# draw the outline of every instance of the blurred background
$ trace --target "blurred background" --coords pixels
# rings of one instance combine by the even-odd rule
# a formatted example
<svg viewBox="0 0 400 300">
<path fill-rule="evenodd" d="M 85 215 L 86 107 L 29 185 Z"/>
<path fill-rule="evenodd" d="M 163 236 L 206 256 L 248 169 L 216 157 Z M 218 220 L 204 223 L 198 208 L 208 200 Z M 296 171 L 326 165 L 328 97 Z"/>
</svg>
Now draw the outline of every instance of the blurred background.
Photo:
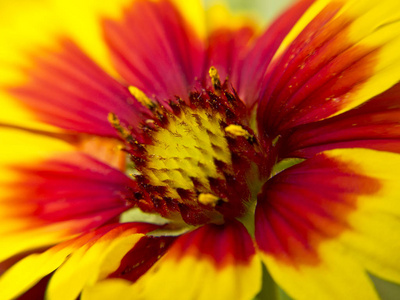
<svg viewBox="0 0 400 300">
<path fill-rule="evenodd" d="M 279 14 L 281 11 L 291 3 L 295 0 L 228 0 L 224 1 L 220 0 L 203 0 L 207 6 L 216 3 L 227 3 L 234 10 L 243 10 L 255 13 L 259 15 L 259 17 L 267 21 L 269 21 Z"/>
</svg>

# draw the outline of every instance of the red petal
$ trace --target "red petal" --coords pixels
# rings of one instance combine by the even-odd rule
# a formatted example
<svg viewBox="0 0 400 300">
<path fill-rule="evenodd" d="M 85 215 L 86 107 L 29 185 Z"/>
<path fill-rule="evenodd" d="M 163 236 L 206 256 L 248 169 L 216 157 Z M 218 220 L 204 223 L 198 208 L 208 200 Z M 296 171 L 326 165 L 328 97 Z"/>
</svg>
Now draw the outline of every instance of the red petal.
<svg viewBox="0 0 400 300">
<path fill-rule="evenodd" d="M 209 67 L 213 66 L 217 69 L 222 82 L 228 78 L 233 87 L 236 88 L 239 86 L 238 82 L 241 75 L 241 62 L 248 49 L 249 43 L 255 34 L 254 29 L 249 26 L 247 27 L 243 27 L 239 29 L 219 28 L 210 34 L 209 39 L 208 58 L 209 56 Z"/>
<path fill-rule="evenodd" d="M 171 237 L 155 237 L 147 236 L 149 237 L 144 237 L 136 244 L 134 248 L 127 253 L 122 260 L 120 265 L 118 269 L 107 277 L 111 278 L 120 278 L 128 280 L 134 282 L 140 277 L 158 261 L 164 254 L 169 248 L 169 247 L 175 238 Z"/>
<path fill-rule="evenodd" d="M 275 136 L 295 126 L 325 119 L 338 113 L 346 111 L 368 100 L 368 96 L 372 97 L 390 87 L 397 81 L 396 72 L 390 73 L 386 84 L 382 84 L 383 70 L 387 68 L 383 53 L 389 48 L 396 28 L 385 29 L 363 19 L 364 14 L 374 11 L 375 7 L 366 6 L 358 12 L 353 4 L 345 9 L 342 2 L 332 2 L 324 7 L 283 51 L 279 53 L 269 68 L 266 84 L 267 88 L 259 104 L 258 119 L 263 130 L 270 136 Z M 389 12 L 387 15 L 379 16 L 378 24 L 382 23 L 389 26 L 391 16 Z M 387 4 L 374 4 L 377 10 L 386 8 Z M 379 36 L 385 36 L 386 39 L 379 40 Z M 397 61 L 397 57 L 393 56 L 393 62 Z"/>
<path fill-rule="evenodd" d="M 10 93 L 36 114 L 39 120 L 69 130 L 106 136 L 118 137 L 117 131 L 111 125 L 107 119 L 110 112 L 115 113 L 124 125 L 131 125 L 134 129 L 142 119 L 141 113 L 145 113 L 146 109 L 134 99 L 126 87 L 114 80 L 90 59 L 73 41 L 61 38 L 59 50 L 42 50 L 39 57 L 33 57 L 35 68 L 25 70 L 28 80 L 25 85 L 9 88 Z"/>
<path fill-rule="evenodd" d="M 354 148 L 359 147 L 400 153 L 400 129 L 399 125 L 400 115 L 400 84 L 397 85 L 358 108 L 338 116 L 325 120 L 296 128 L 291 134 L 286 137 L 281 147 L 282 151 L 282 156 L 291 157 L 311 157 L 316 153 L 331 149 L 340 148 Z"/>
<path fill-rule="evenodd" d="M 265 74 L 275 53 L 286 36 L 303 14 L 316 0 L 303 0 L 299 1 L 277 18 L 268 28 L 263 35 L 256 40 L 253 47 L 242 61 L 238 62 L 238 71 L 234 78 L 237 76 L 234 87 L 238 92 L 242 99 L 251 106 L 253 104 L 258 100 L 259 100 L 260 94 L 265 86 Z"/>
<path fill-rule="evenodd" d="M 136 188 L 136 184 L 119 171 L 95 160 L 88 156 L 76 154 L 70 157 L 63 157 L 63 161 L 59 160 L 47 161 L 34 169 L 32 168 L 16 167 L 16 171 L 21 172 L 23 179 L 19 182 L 13 184 L 17 187 L 23 188 L 19 194 L 19 199 L 28 199 L 30 205 L 36 206 L 35 212 L 31 215 L 38 219 L 47 223 L 60 222 L 74 219 L 87 218 L 92 214 L 97 215 L 98 220 L 102 214 L 115 210 L 124 210 L 129 206 L 128 201 L 131 192 Z"/>
<path fill-rule="evenodd" d="M 123 19 L 117 21 L 105 20 L 103 25 L 105 38 L 111 50 L 113 60 L 118 71 L 129 84 L 137 87 L 150 96 L 155 95 L 161 101 L 170 99 L 176 95 L 185 98 L 197 78 L 202 75 L 204 64 L 204 45 L 189 25 L 170 1 L 164 0 L 157 2 L 139 0 L 134 2 L 125 12 Z"/>
<path fill-rule="evenodd" d="M 191 256 L 200 259 L 206 259 L 211 261 L 216 268 L 222 268 L 233 263 L 243 264 L 247 264 L 255 253 L 253 243 L 247 231 L 241 223 L 237 222 L 233 222 L 230 224 L 218 226 L 219 225 L 210 225 L 204 226 L 188 234 L 181 236 L 176 242 L 169 252 L 168 257 L 174 257 L 174 259 L 178 261 L 187 256 Z M 236 242 L 240 239 L 240 243 Z"/>
<path fill-rule="evenodd" d="M 6 189 L 12 191 L 6 199 L 2 200 L 1 204 L 4 208 L 3 222 L 13 224 L 17 227 L 4 228 L 1 238 L 4 243 L 12 243 L 0 253 L 6 258 L 23 251 L 56 243 L 74 235 L 97 227 L 120 215 L 124 211 L 130 208 L 134 203 L 130 201 L 136 188 L 136 183 L 119 171 L 84 154 L 74 153 L 63 155 L 62 160 L 57 158 L 49 159 L 31 166 L 17 166 L 11 167 L 18 175 L 18 180 L 8 184 Z M 17 237 L 20 236 L 20 240 L 16 242 Z"/>
</svg>

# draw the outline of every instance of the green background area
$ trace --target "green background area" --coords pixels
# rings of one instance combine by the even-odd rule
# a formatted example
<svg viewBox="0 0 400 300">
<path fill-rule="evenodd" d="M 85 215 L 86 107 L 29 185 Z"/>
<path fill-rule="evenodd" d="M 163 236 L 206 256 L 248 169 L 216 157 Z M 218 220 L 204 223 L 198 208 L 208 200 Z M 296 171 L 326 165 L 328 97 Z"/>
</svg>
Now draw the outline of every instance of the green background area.
<svg viewBox="0 0 400 300">
<path fill-rule="evenodd" d="M 249 1 L 243 0 L 228 0 L 224 1 L 220 0 L 202 0 L 208 5 L 215 3 L 227 3 L 234 10 L 244 10 L 255 13 L 265 20 L 272 20 L 280 12 L 291 3 L 294 1 L 292 0 L 253 0 Z"/>
</svg>

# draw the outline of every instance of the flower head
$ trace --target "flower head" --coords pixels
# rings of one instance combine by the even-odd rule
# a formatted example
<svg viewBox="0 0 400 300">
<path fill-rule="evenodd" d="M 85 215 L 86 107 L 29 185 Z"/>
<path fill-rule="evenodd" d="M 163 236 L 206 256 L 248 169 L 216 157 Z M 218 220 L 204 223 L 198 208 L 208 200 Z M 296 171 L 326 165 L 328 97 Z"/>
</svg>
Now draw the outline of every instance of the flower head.
<svg viewBox="0 0 400 300">
<path fill-rule="evenodd" d="M 0 241 L 0 298 L 98 299 L 252 299 L 262 290 L 263 264 L 274 282 L 294 299 L 380 299 L 371 278 L 380 278 L 400 284 L 400 247 L 396 240 L 400 227 L 400 214 L 398 181 L 400 176 L 399 107 L 400 52 L 399 1 L 299 0 L 264 31 L 247 18 L 228 15 L 225 23 L 221 9 L 205 12 L 197 1 L 151 0 L 115 1 L 70 1 L 52 0 L 45 4 L 34 3 L 31 10 L 21 11 L 10 4 L 4 10 L 0 36 L 5 43 L 0 53 L 0 98 L 2 103 L 0 137 L 3 146 L 0 158 Z M 278 296 L 273 284 L 266 291 L 272 299 Z"/>
</svg>

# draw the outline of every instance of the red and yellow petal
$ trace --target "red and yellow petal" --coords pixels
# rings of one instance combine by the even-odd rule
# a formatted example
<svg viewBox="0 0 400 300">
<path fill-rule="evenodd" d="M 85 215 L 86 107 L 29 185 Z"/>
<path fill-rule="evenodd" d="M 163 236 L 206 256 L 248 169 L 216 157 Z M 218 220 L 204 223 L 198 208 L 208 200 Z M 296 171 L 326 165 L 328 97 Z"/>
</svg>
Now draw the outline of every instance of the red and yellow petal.
<svg viewBox="0 0 400 300">
<path fill-rule="evenodd" d="M 118 133 L 108 119 L 109 114 L 113 113 L 117 116 L 123 126 L 136 128 L 141 121 L 146 118 L 147 109 L 140 104 L 130 93 L 127 87 L 120 84 L 108 75 L 77 46 L 71 39 L 59 37 L 57 49 L 42 49 L 36 55 L 32 55 L 32 67 L 23 68 L 27 78 L 22 82 L 10 83 L 5 89 L 18 105 L 22 105 L 33 113 L 37 121 L 71 131 L 113 137 L 118 138 Z M 22 122 L 19 126 L 25 126 Z"/>
<path fill-rule="evenodd" d="M 400 212 L 399 200 L 400 192 L 398 187 L 399 177 L 398 171 L 400 166 L 400 159 L 398 154 L 379 152 L 368 150 L 359 150 L 359 153 L 349 155 L 346 150 L 332 150 L 333 155 L 348 163 L 359 164 L 361 171 L 365 174 L 370 174 L 379 181 L 380 187 L 379 191 L 374 195 L 362 195 L 359 200 L 357 211 L 349 216 L 348 222 L 353 230 L 344 232 L 339 238 L 340 242 L 346 246 L 354 257 L 370 272 L 375 275 L 384 279 L 400 284 L 400 257 L 399 244 L 397 240 L 400 224 L 399 218 Z"/>
<path fill-rule="evenodd" d="M 47 0 L 53 8 L 53 12 L 59 20 L 58 21 L 61 25 L 60 31 L 76 43 L 92 59 L 108 73 L 118 78 L 119 76 L 114 68 L 113 68 L 108 49 L 104 41 L 102 34 L 101 20 L 104 18 L 112 18 L 121 19 L 123 8 L 131 6 L 132 0 L 97 1 L 93 0 L 87 0 L 83 1 L 73 0 L 69 1 L 65 0 Z"/>
<path fill-rule="evenodd" d="M 117 76 L 112 66 L 107 47 L 101 32 L 101 23 L 104 18 L 121 16 L 123 6 L 131 3 L 125 0 L 108 2 L 86 1 L 79 3 L 72 1 L 45 0 L 19 3 L 0 3 L 1 21 L 0 38 L 6 46 L 0 50 L 0 99 L 2 107 L 0 114 L 0 124 L 7 124 L 49 131 L 59 131 L 68 130 L 108 136 L 117 136 L 115 129 L 109 124 L 107 117 L 110 112 L 116 114 L 124 125 L 137 126 L 141 120 L 140 116 L 145 110 L 129 92 L 127 87 L 114 80 L 109 74 Z"/>
<path fill-rule="evenodd" d="M 130 199 L 136 187 L 135 183 L 118 170 L 79 151 L 72 144 L 57 139 L 16 130 L 2 128 L 0 132 L 0 137 L 5 146 L 1 149 L 0 162 L 1 168 L 0 183 L 1 187 L 0 198 L 2 225 L 0 229 L 1 244 L 8 245 L 0 250 L 0 261 L 24 251 L 54 244 L 67 238 L 103 224 L 115 217 L 133 205 Z"/>
<path fill-rule="evenodd" d="M 1 59 L 12 63 L 17 62 L 21 63 L 26 59 L 26 52 L 38 47 L 54 45 L 57 36 L 67 36 L 76 42 L 94 60 L 110 73 L 114 75 L 115 71 L 112 67 L 107 48 L 102 38 L 100 21 L 102 18 L 109 17 L 117 18 L 121 16 L 122 8 L 131 5 L 131 0 L 101 1 L 95 1 L 89 0 L 85 1 L 43 0 L 27 1 L 29 0 L 22 0 L 17 3 L 4 1 L 0 3 L 1 19 L 1 27 L 0 34 L 7 47 L 2 47 L 1 52 Z"/>
<path fill-rule="evenodd" d="M 199 0 L 189 0 L 185 1 L 175 0 L 171 0 L 171 4 L 172 2 L 191 28 L 195 31 L 196 35 L 205 40 L 208 30 L 206 22 L 206 14 L 204 10 L 204 5 L 203 1 Z"/>
<path fill-rule="evenodd" d="M 90 1 L 81 2 L 78 6 L 69 6 L 69 10 L 64 7 L 59 7 L 59 2 L 48 0 L 37 0 L 35 1 L 20 1 L 16 2 L 4 1 L 0 2 L 0 35 L 3 45 L 0 50 L 0 98 L 2 110 L 0 114 L 0 123 L 10 124 L 49 131 L 61 131 L 58 128 L 38 120 L 37 115 L 19 102 L 9 93 L 6 87 L 13 86 L 18 86 L 26 83 L 26 69 L 30 69 L 35 66 L 31 58 L 32 55 L 44 56 L 43 48 L 50 49 L 54 51 L 58 50 L 58 42 L 60 37 L 68 36 L 73 39 L 86 42 L 82 45 L 92 58 L 104 68 L 110 70 L 111 61 L 107 57 L 105 44 L 100 42 L 99 20 L 88 27 L 81 23 L 93 22 L 95 17 L 95 11 L 89 12 L 84 8 Z M 104 17 L 111 13 L 109 0 L 107 9 L 103 9 Z M 69 21 L 75 25 L 70 27 L 61 15 L 68 15 Z M 72 28 L 83 37 L 79 39 L 71 30 Z M 84 12 L 89 14 L 81 18 L 76 15 L 79 13 L 84 14 Z M 97 32 L 90 31 L 97 25 Z M 74 1 L 63 1 L 70 4 Z M 111 1 L 115 4 L 120 1 Z M 47 86 L 42 89 L 50 88 Z"/>
<path fill-rule="evenodd" d="M 377 96 L 358 108 L 328 119 L 318 122 L 308 124 L 299 127 L 289 134 L 285 136 L 280 147 L 282 157 L 311 157 L 317 153 L 330 149 L 341 148 L 350 148 L 359 147 L 400 153 L 400 129 L 399 125 L 400 115 L 399 105 L 400 85 L 396 85 L 384 93 Z"/>
<path fill-rule="evenodd" d="M 113 138 L 108 138 L 91 135 L 73 135 L 72 143 L 77 149 L 83 153 L 87 154 L 92 157 L 99 161 L 125 172 L 126 168 L 127 159 L 126 158 L 126 154 L 123 150 L 123 145 L 120 141 Z"/>
<path fill-rule="evenodd" d="M 122 21 L 124 18 L 124 12 L 130 9 L 134 2 L 139 2 L 142 0 L 129 0 L 103 1 L 87 0 L 83 2 L 76 0 L 71 1 L 61 0 L 50 0 L 58 9 L 59 15 L 63 18 L 62 21 L 69 34 L 89 53 L 91 57 L 98 58 L 98 62 L 102 62 L 102 57 L 108 58 L 109 53 L 103 41 L 101 20 L 105 18 L 111 18 L 117 21 Z M 202 1 L 198 0 L 188 0 L 184 1 L 176 0 L 170 0 L 171 5 L 173 5 L 180 16 L 184 19 L 184 23 L 194 31 L 194 35 L 202 40 L 206 39 L 207 32 L 206 21 L 206 17 Z M 161 0 L 152 0 L 152 2 L 158 2 L 158 5 L 163 5 Z M 71 19 L 71 15 L 77 16 Z M 149 22 L 146 22 L 142 24 L 144 26 Z M 77 11 L 76 7 L 79 7 L 79 11 Z"/>
<path fill-rule="evenodd" d="M 137 87 L 150 97 L 155 97 L 162 101 L 167 101 L 176 96 L 187 98 L 189 92 L 193 86 L 203 73 L 205 57 L 204 42 L 173 3 L 167 0 L 151 1 L 138 0 L 133 2 L 131 6 L 125 10 L 122 20 L 103 20 L 104 37 L 110 50 L 115 67 L 128 84 Z"/>
<path fill-rule="evenodd" d="M 307 11 L 282 44 L 269 68 L 265 83 L 267 87 L 259 106 L 258 119 L 263 130 L 270 135 L 280 134 L 283 130 L 299 125 L 324 119 L 347 111 L 383 92 L 399 81 L 400 56 L 396 50 L 400 43 L 398 36 L 400 28 L 396 21 L 399 17 L 400 5 L 397 1 L 318 1 Z"/>
<path fill-rule="evenodd" d="M 240 62 L 236 62 L 238 65 L 238 72 L 232 77 L 236 78 L 234 87 L 237 91 L 242 100 L 250 106 L 256 103 L 259 99 L 265 87 L 265 74 L 273 58 L 275 53 L 286 36 L 308 8 L 316 1 L 314 0 L 303 0 L 297 2 L 274 21 L 263 34 L 250 45 L 248 50 Z"/>
<path fill-rule="evenodd" d="M 101 282 L 83 293 L 83 299 L 105 299 L 112 294 L 106 289 L 111 287 L 116 289 L 123 299 L 130 299 L 136 297 L 144 299 L 252 299 L 261 288 L 261 265 L 254 248 L 251 238 L 242 224 L 238 222 L 221 225 L 207 225 L 179 237 L 160 260 L 132 286 L 127 285 L 117 280 Z M 106 293 L 101 295 L 100 291 Z"/>
<path fill-rule="evenodd" d="M 24 77 L 18 68 L 20 66 L 25 66 L 30 64 L 26 52 L 36 45 L 43 45 L 50 46 L 54 44 L 49 37 L 53 34 L 54 27 L 56 23 L 55 16 L 49 13 L 45 8 L 50 9 L 45 1 L 24 1 L 16 2 L 2 1 L 0 4 L 0 38 L 3 42 L 3 46 L 0 50 L 0 101 L 2 109 L 0 113 L 0 123 L 15 124 L 32 128 L 59 131 L 54 127 L 37 121 L 33 113 L 20 104 L 15 102 L 11 96 L 5 91 L 4 87 L 9 84 L 22 82 Z M 25 8 L 21 11 L 21 6 Z"/>
<path fill-rule="evenodd" d="M 76 299 L 84 287 L 92 285 L 99 280 L 103 279 L 113 272 L 117 269 L 126 253 L 132 249 L 142 239 L 147 239 L 144 234 L 157 228 L 149 224 L 131 223 L 107 226 L 92 232 L 53 247 L 42 253 L 29 255 L 17 263 L 4 273 L 0 279 L 0 297 L 3 299 L 11 299 L 21 294 L 33 286 L 41 279 L 50 273 L 54 272 L 50 280 L 46 293 L 47 299 Z"/>
<path fill-rule="evenodd" d="M 243 15 L 234 15 L 228 12 L 224 5 L 216 5 L 207 11 L 209 30 L 207 55 L 208 59 L 208 66 L 207 71 L 212 66 L 216 68 L 218 72 L 221 81 L 229 80 L 233 87 L 238 88 L 239 84 L 243 59 L 247 54 L 254 39 L 259 29 L 250 18 Z"/>
<path fill-rule="evenodd" d="M 282 172 L 273 177 L 264 187 L 256 208 L 256 239 L 263 259 L 272 276 L 283 289 L 296 299 L 311 299 L 315 298 L 332 299 L 379 299 L 367 272 L 390 281 L 400 283 L 400 245 L 395 241 L 400 228 L 398 201 L 399 194 L 397 186 L 400 163 L 400 156 L 396 154 L 363 149 L 327 151 Z"/>
</svg>

